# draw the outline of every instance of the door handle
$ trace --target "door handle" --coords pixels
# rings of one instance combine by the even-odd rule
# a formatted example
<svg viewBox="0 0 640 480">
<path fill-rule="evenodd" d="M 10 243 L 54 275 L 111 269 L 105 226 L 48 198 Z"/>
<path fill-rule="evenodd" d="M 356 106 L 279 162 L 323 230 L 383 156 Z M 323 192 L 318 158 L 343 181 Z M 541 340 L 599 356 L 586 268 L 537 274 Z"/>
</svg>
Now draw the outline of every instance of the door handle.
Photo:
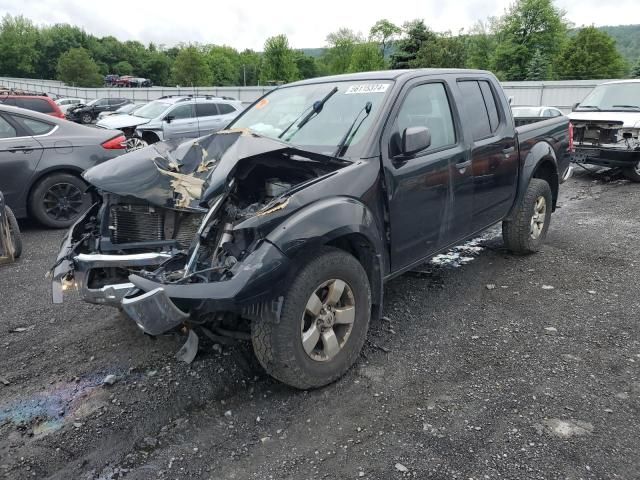
<svg viewBox="0 0 640 480">
<path fill-rule="evenodd" d="M 472 164 L 472 160 L 467 160 L 462 162 L 456 163 L 456 168 L 460 170 L 464 170 L 465 169 Z"/>
<path fill-rule="evenodd" d="M 34 148 L 30 146 L 26 145 L 18 145 L 16 146 L 12 146 L 8 148 L 8 152 L 14 153 L 18 151 L 23 151 L 24 154 L 29 153 L 34 150 Z"/>
<path fill-rule="evenodd" d="M 512 147 L 505 148 L 502 150 L 503 154 L 508 155 L 515 152 L 515 148 L 514 146 L 510 146 Z"/>
</svg>

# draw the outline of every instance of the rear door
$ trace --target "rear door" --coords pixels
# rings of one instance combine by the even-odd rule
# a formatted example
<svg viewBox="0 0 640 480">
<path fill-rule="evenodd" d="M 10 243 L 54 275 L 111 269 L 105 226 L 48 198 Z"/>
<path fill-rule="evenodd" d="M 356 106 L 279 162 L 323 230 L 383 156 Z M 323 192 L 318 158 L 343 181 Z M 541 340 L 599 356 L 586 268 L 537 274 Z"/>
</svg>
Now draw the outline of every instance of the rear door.
<svg viewBox="0 0 640 480">
<path fill-rule="evenodd" d="M 16 210 L 17 215 L 24 216 L 25 212 L 27 188 L 41 158 L 43 150 L 39 142 L 28 133 L 25 127 L 16 121 L 11 115 L 0 113 L 0 189 L 3 193 L 8 205 Z"/>
<path fill-rule="evenodd" d="M 459 122 L 452 106 L 450 87 L 445 81 L 436 81 L 423 78 L 409 82 L 398 97 L 400 101 L 392 110 L 389 125 L 383 135 L 382 147 L 386 186 L 390 212 L 391 234 L 391 270 L 400 270 L 431 254 L 449 243 L 451 235 L 449 222 L 452 197 L 450 164 L 464 160 L 465 151 L 457 134 Z M 431 134 L 431 146 L 407 159 L 399 155 L 402 132 L 407 128 L 418 126 L 427 127 Z"/>
<path fill-rule="evenodd" d="M 185 138 L 196 138 L 199 134 L 198 123 L 195 114 L 194 104 L 190 103 L 177 105 L 167 113 L 163 122 L 163 133 L 164 139 Z"/>
<path fill-rule="evenodd" d="M 465 232 L 461 230 L 458 235 L 461 238 L 481 230 L 501 220 L 508 212 L 512 205 L 516 191 L 518 168 L 518 154 L 514 127 L 508 119 L 502 103 L 493 85 L 485 78 L 460 78 L 457 83 L 460 95 L 461 110 L 470 154 L 467 162 L 457 165 L 458 183 L 466 185 L 460 203 L 460 209 L 471 209 L 472 220 Z"/>
<path fill-rule="evenodd" d="M 199 135 L 202 136 L 219 130 L 222 128 L 223 118 L 219 115 L 218 105 L 212 102 L 206 102 L 202 103 L 198 103 L 195 105 L 198 124 Z"/>
</svg>

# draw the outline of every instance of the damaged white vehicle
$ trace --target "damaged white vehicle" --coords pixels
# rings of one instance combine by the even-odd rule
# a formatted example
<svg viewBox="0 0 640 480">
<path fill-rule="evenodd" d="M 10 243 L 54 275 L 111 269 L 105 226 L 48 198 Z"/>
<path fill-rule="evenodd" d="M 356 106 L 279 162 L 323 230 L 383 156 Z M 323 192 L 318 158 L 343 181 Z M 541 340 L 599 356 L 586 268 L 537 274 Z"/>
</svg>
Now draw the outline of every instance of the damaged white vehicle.
<svg viewBox="0 0 640 480">
<path fill-rule="evenodd" d="M 573 126 L 573 139 L 575 151 L 572 160 L 576 163 L 584 163 L 621 169 L 626 177 L 633 182 L 640 182 L 640 79 L 604 83 L 596 87 L 574 110 L 569 116 Z"/>
</svg>

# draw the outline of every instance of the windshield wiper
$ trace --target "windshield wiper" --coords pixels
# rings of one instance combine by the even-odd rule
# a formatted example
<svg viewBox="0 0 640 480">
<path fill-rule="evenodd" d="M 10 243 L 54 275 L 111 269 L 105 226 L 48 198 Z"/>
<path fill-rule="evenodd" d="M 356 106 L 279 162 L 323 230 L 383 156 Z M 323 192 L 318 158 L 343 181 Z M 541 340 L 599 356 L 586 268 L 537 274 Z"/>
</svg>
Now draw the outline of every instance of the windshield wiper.
<svg viewBox="0 0 640 480">
<path fill-rule="evenodd" d="M 576 108 L 581 109 L 583 108 L 588 109 L 593 109 L 598 111 L 602 110 L 597 106 L 587 105 L 580 105 Z"/>
<path fill-rule="evenodd" d="M 307 124 L 310 119 L 315 115 L 319 114 L 322 110 L 325 103 L 338 91 L 338 87 L 336 86 L 322 99 L 313 103 L 312 106 L 306 108 L 294 121 L 290 123 L 287 127 L 278 137 L 280 139 L 293 127 L 304 114 L 307 110 L 308 112 L 297 125 L 297 130 L 286 140 L 290 140 L 292 136 L 300 130 L 303 126 Z"/>
<path fill-rule="evenodd" d="M 350 142 L 356 134 L 358 130 L 364 121 L 370 113 L 372 109 L 372 102 L 368 101 L 363 108 L 359 111 L 345 134 L 342 139 L 337 146 L 337 148 L 333 156 L 338 157 L 344 154 L 348 148 Z M 362 119 L 355 129 L 353 129 L 358 119 L 363 111 L 367 113 L 365 115 Z"/>
<path fill-rule="evenodd" d="M 627 108 L 640 109 L 640 106 L 634 105 L 626 105 L 622 104 L 624 105 L 612 105 L 612 108 Z"/>
</svg>

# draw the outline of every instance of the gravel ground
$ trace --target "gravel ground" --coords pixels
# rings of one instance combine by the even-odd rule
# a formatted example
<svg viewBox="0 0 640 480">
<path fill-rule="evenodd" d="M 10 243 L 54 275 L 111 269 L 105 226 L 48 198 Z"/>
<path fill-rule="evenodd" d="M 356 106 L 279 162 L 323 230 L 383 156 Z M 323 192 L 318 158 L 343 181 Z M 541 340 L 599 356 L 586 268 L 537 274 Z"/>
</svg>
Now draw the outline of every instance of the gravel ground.
<svg viewBox="0 0 640 480">
<path fill-rule="evenodd" d="M 25 255 L 18 263 L 0 268 L 0 478 L 112 479 L 116 478 L 307 479 L 325 478 L 542 479 L 640 479 L 640 352 L 638 251 L 640 186 L 616 179 L 593 179 L 583 174 L 566 183 L 543 252 L 520 258 L 507 254 L 495 232 L 416 272 L 404 275 L 387 285 L 385 319 L 372 324 L 365 351 L 355 367 L 339 382 L 317 391 L 299 392 L 278 384 L 261 372 L 246 345 L 219 348 L 202 341 L 200 354 L 191 366 L 176 362 L 174 355 L 183 340 L 179 337 L 148 338 L 110 309 L 87 305 L 74 298 L 62 305 L 50 305 L 45 271 L 54 259 L 63 233 L 24 224 Z M 115 375 L 113 385 L 101 385 L 106 375 Z"/>
</svg>

